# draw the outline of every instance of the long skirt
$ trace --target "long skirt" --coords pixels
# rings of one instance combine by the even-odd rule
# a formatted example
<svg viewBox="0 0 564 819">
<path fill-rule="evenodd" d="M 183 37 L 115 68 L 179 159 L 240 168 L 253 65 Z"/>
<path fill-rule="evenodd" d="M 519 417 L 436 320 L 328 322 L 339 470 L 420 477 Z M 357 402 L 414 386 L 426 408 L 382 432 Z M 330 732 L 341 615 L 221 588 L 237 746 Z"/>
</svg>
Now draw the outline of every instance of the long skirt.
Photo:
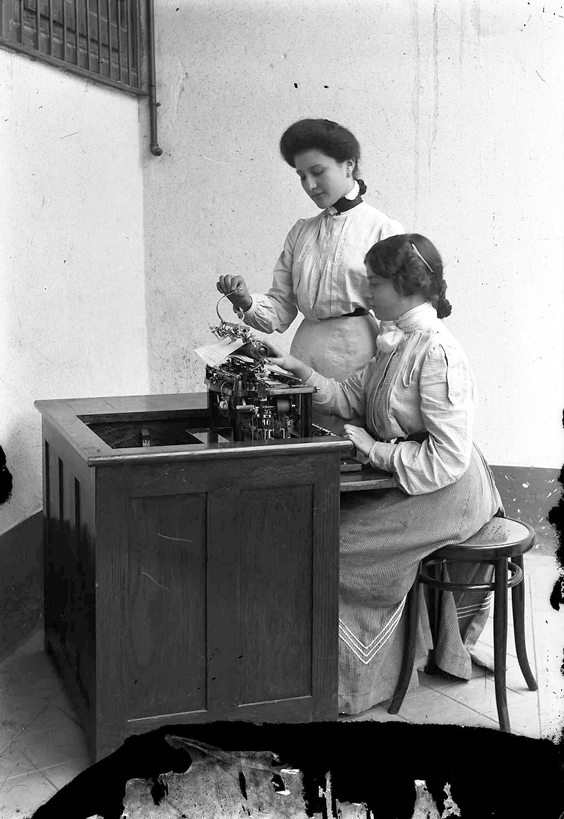
<svg viewBox="0 0 564 819">
<path fill-rule="evenodd" d="M 460 543 L 475 534 L 485 523 L 502 510 L 502 504 L 490 470 L 478 449 L 474 445 L 470 465 L 464 475 L 453 484 L 428 494 L 411 496 L 396 488 L 376 495 L 368 491 L 344 493 L 341 500 L 339 639 L 339 712 L 357 714 L 391 697 L 396 687 L 403 654 L 406 619 L 405 598 L 414 581 L 420 560 L 443 546 Z M 471 678 L 471 650 L 487 620 L 491 592 L 444 592 L 434 659 L 439 668 L 462 679 Z M 493 568 L 462 564 L 449 564 L 450 580 L 481 582 L 491 579 Z M 432 644 L 423 593 L 417 643 L 416 664 L 425 658 Z"/>
<path fill-rule="evenodd" d="M 378 331 L 378 325 L 372 314 L 363 316 L 330 318 L 320 321 L 304 319 L 297 330 L 291 345 L 291 354 L 303 361 L 325 377 L 343 381 L 365 366 L 376 353 L 376 338 Z M 345 421 L 337 416 L 324 413 L 314 407 L 313 414 L 313 422 L 338 434 L 343 431 Z M 346 421 L 364 426 L 362 418 L 355 418 Z"/>
</svg>

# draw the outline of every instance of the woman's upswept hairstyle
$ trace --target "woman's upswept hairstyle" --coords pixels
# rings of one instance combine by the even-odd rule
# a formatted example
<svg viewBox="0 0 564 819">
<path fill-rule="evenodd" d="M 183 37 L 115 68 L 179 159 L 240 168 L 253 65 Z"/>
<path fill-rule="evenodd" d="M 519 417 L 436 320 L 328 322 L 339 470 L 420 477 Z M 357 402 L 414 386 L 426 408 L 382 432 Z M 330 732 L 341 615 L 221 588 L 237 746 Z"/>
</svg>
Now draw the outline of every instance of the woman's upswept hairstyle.
<svg viewBox="0 0 564 819">
<path fill-rule="evenodd" d="M 445 296 L 447 286 L 443 276 L 443 264 L 439 252 L 427 238 L 419 234 L 412 233 L 392 236 L 373 245 L 365 256 L 365 264 L 377 275 L 391 280 L 397 292 L 404 297 L 420 293 L 433 304 L 440 319 L 451 315 L 452 306 Z"/>
<path fill-rule="evenodd" d="M 351 158 L 355 160 L 355 167 L 353 175 L 357 179 L 358 165 L 360 158 L 360 146 L 354 135 L 347 129 L 335 122 L 325 119 L 302 119 L 289 126 L 283 134 L 280 141 L 280 150 L 284 159 L 291 167 L 295 167 L 295 157 L 299 154 L 309 150 L 318 150 L 340 163 Z"/>
</svg>

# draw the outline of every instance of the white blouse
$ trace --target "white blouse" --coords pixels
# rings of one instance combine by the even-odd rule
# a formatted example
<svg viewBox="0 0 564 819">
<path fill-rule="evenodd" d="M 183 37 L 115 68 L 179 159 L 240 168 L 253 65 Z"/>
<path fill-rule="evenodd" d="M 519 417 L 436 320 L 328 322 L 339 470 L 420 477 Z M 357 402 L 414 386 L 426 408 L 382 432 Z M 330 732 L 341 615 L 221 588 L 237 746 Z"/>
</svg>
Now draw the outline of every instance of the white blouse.
<svg viewBox="0 0 564 819">
<path fill-rule="evenodd" d="M 244 322 L 262 332 L 285 332 L 300 311 L 307 320 L 317 320 L 338 317 L 354 312 L 358 308 L 370 309 L 367 300 L 368 286 L 363 258 L 373 244 L 389 236 L 404 233 L 402 225 L 366 203 L 363 202 L 340 215 L 332 207 L 311 218 L 299 220 L 289 232 L 273 273 L 273 285 L 266 294 L 252 294 L 252 305 L 244 314 Z"/>
<path fill-rule="evenodd" d="M 380 350 L 365 368 L 344 382 L 327 379 L 314 371 L 306 383 L 317 388 L 313 398 L 316 405 L 345 419 L 355 416 L 365 416 L 367 429 L 376 440 L 369 454 L 371 466 L 393 473 L 397 483 L 407 494 L 414 495 L 428 493 L 453 483 L 464 474 L 469 465 L 472 447 L 472 432 L 477 394 L 475 379 L 461 345 L 437 317 L 434 309 L 428 302 L 423 309 L 415 308 L 418 313 L 396 348 L 388 352 Z M 428 431 L 428 438 L 422 443 L 414 441 L 393 442 L 397 438 Z"/>
</svg>

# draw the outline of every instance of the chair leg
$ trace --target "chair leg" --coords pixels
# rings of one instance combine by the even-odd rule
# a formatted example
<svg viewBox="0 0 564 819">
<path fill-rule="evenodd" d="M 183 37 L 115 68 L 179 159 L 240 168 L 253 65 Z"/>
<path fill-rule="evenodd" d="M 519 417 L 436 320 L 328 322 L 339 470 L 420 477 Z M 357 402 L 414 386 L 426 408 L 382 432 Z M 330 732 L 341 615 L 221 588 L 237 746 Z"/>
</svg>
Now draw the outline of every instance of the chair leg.
<svg viewBox="0 0 564 819">
<path fill-rule="evenodd" d="M 530 690 L 534 691 L 538 689 L 538 686 L 529 664 L 526 648 L 524 617 L 525 602 L 524 585 L 524 576 L 523 555 L 512 557 L 513 562 L 520 567 L 523 573 L 523 581 L 512 588 L 512 606 L 516 651 L 518 660 L 521 671 Z"/>
<path fill-rule="evenodd" d="M 399 712 L 409 685 L 413 670 L 415 654 L 418 621 L 419 617 L 419 581 L 417 576 L 408 594 L 406 603 L 407 611 L 406 633 L 405 638 L 405 645 L 400 673 L 394 694 L 390 705 L 388 709 L 388 713 L 395 714 Z"/>
<path fill-rule="evenodd" d="M 425 673 L 432 675 L 437 672 L 437 666 L 435 660 L 436 645 L 438 639 L 442 598 L 442 590 L 428 585 L 429 622 L 433 643 L 433 648 L 429 651 L 425 668 Z M 433 576 L 437 579 L 441 579 L 441 567 L 443 564 L 433 566 Z"/>
<path fill-rule="evenodd" d="M 508 558 L 495 561 L 494 615 L 494 679 L 496 700 L 500 731 L 511 733 L 507 704 L 506 689 L 506 661 L 507 639 L 507 596 Z"/>
</svg>

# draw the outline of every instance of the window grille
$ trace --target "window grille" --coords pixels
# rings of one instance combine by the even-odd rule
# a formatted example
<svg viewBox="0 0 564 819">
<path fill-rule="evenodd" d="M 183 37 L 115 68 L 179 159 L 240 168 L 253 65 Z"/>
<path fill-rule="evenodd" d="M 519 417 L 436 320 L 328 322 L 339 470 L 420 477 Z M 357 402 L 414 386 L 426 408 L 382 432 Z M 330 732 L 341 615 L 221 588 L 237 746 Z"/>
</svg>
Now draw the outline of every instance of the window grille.
<svg viewBox="0 0 564 819">
<path fill-rule="evenodd" d="M 141 0 L 0 0 L 0 44 L 103 83 L 139 94 L 147 94 L 142 69 L 142 5 Z"/>
</svg>

